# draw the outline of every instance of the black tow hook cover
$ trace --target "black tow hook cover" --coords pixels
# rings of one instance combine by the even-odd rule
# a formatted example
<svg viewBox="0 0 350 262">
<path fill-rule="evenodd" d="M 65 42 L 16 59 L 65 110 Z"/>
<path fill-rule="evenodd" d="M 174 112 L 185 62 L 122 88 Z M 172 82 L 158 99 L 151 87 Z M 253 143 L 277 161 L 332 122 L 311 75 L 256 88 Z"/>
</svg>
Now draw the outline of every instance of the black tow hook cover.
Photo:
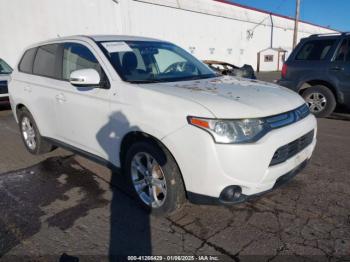
<svg viewBox="0 0 350 262">
<path fill-rule="evenodd" d="M 229 186 L 224 189 L 221 193 L 220 196 L 220 200 L 223 202 L 240 202 L 242 195 L 242 189 L 240 186 L 232 185 L 234 186 Z"/>
</svg>

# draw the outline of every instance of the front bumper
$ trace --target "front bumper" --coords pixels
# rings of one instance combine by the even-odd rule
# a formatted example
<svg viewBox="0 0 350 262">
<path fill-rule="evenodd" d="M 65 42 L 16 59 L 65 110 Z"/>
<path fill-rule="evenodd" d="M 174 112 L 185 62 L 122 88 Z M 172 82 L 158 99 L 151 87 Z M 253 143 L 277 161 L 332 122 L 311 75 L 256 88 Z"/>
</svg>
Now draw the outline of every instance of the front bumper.
<svg viewBox="0 0 350 262">
<path fill-rule="evenodd" d="M 249 144 L 233 144 L 229 145 L 221 144 L 215 144 L 212 138 L 209 134 L 198 128 L 191 126 L 187 126 L 180 130 L 162 139 L 162 141 L 172 153 L 176 160 L 181 171 L 189 197 L 197 195 L 205 196 L 212 198 L 219 199 L 222 192 L 227 186 L 239 186 L 242 190 L 242 194 L 248 197 L 271 190 L 275 185 L 279 178 L 293 171 L 304 162 L 310 159 L 316 144 L 316 136 L 317 130 L 316 119 L 312 114 L 293 124 L 280 128 L 271 131 L 255 143 Z M 276 151 L 283 146 L 288 144 L 307 134 L 314 129 L 314 136 L 311 143 L 300 151 L 283 162 L 275 165 L 271 165 L 271 161 Z"/>
<path fill-rule="evenodd" d="M 227 201 L 222 198 L 221 196 L 218 198 L 203 195 L 190 192 L 187 192 L 187 196 L 189 201 L 194 204 L 205 205 L 216 205 L 225 204 L 223 205 L 237 204 L 245 202 L 249 200 L 263 195 L 273 191 L 274 190 L 286 184 L 291 180 L 304 169 L 307 165 L 309 161 L 310 160 L 305 160 L 305 161 L 295 168 L 277 179 L 272 189 L 267 190 L 263 192 L 258 193 L 251 195 L 246 195 L 242 194 L 239 198 L 231 201 Z"/>
</svg>

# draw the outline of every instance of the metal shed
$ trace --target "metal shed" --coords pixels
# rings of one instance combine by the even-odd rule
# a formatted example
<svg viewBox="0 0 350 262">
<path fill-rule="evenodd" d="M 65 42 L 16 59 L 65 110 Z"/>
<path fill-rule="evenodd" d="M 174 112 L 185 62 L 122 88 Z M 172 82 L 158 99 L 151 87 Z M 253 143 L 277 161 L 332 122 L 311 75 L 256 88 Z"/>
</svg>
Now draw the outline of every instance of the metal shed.
<svg viewBox="0 0 350 262">
<path fill-rule="evenodd" d="M 278 71 L 282 70 L 283 63 L 285 62 L 286 58 L 287 50 L 286 50 L 282 48 L 267 48 L 262 50 L 257 53 L 257 71 Z"/>
</svg>

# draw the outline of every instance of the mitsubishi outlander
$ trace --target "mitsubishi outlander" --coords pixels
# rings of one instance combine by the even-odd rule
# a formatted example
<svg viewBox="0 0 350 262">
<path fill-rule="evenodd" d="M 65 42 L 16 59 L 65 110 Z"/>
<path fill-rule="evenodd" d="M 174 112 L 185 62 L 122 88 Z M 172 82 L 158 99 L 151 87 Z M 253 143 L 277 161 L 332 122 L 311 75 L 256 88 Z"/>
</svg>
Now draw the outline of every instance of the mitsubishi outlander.
<svg viewBox="0 0 350 262">
<path fill-rule="evenodd" d="M 273 84 L 228 76 L 219 76 L 206 65 L 181 48 L 169 42 L 148 38 L 109 35 L 105 36 L 78 36 L 61 38 L 36 44 L 27 49 L 13 72 L 9 87 L 10 100 L 14 116 L 18 122 L 24 144 L 30 153 L 37 154 L 49 152 L 56 146 L 62 146 L 121 170 L 137 200 L 147 209 L 156 214 L 167 214 L 179 208 L 187 199 L 197 204 L 231 204 L 243 202 L 251 197 L 270 191 L 288 181 L 305 167 L 313 152 L 316 142 L 316 121 L 302 97 L 289 89 Z"/>
</svg>

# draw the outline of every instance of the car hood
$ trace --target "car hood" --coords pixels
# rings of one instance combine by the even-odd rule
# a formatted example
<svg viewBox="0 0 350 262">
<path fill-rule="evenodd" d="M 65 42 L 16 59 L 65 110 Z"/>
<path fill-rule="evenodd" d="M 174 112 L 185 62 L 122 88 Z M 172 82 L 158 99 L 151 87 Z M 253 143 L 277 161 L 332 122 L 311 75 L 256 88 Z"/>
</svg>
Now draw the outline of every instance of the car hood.
<svg viewBox="0 0 350 262">
<path fill-rule="evenodd" d="M 166 94 L 183 98 L 197 103 L 208 109 L 216 118 L 249 118 L 264 117 L 286 112 L 292 110 L 306 102 L 296 93 L 286 88 L 271 83 L 228 76 L 191 81 L 178 82 L 160 83 L 142 85 L 158 92 L 166 93 Z"/>
</svg>

